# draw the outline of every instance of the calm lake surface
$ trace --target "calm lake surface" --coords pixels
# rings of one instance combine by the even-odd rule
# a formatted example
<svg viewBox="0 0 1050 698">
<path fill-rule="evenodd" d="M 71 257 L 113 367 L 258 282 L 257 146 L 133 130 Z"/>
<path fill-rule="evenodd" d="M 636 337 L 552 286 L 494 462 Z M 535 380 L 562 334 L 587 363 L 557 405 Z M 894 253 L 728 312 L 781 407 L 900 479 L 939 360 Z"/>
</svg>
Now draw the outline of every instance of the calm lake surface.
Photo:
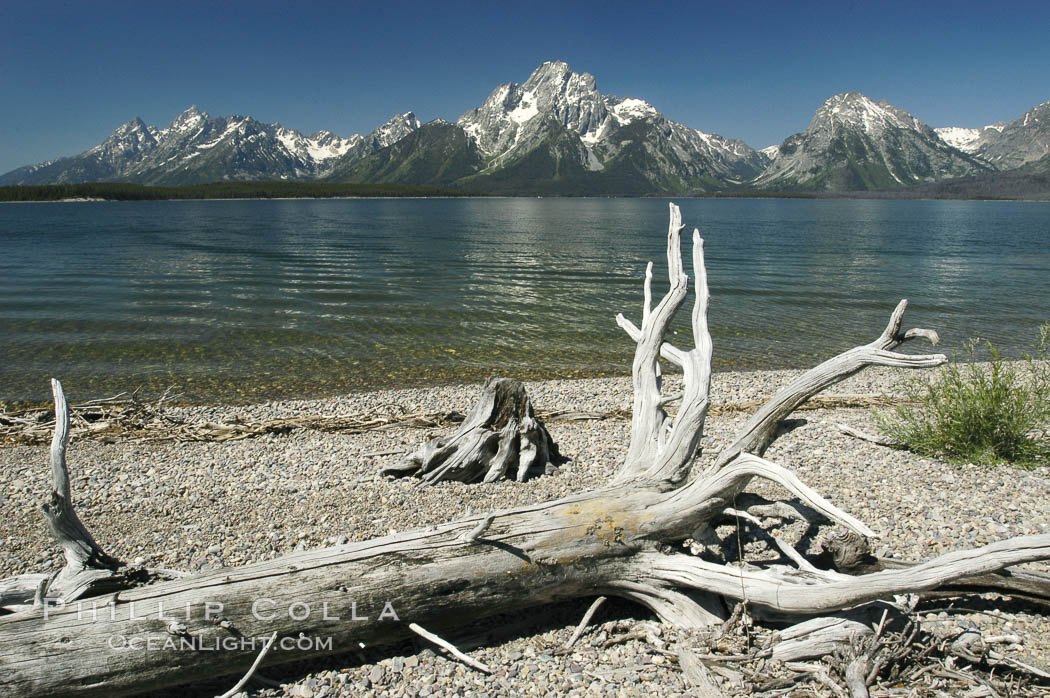
<svg viewBox="0 0 1050 698">
<path fill-rule="evenodd" d="M 629 374 L 633 345 L 614 323 L 618 311 L 639 322 L 643 271 L 650 258 L 656 265 L 655 293 L 665 290 L 666 199 L 376 199 L 22 204 L 0 205 L 0 401 L 48 400 L 50 376 L 60 377 L 74 402 L 140 387 L 153 398 L 173 384 L 188 402 L 233 402 L 334 394 L 363 389 L 479 380 L 493 373 L 529 378 Z M 974 336 L 993 341 L 1010 357 L 1030 348 L 1050 313 L 1050 204 L 997 202 L 687 199 L 679 201 L 687 227 L 699 226 L 705 239 L 712 296 L 710 315 L 717 369 L 803 367 L 879 335 L 899 298 L 911 300 L 906 325 L 938 329 L 949 354 Z"/>
</svg>

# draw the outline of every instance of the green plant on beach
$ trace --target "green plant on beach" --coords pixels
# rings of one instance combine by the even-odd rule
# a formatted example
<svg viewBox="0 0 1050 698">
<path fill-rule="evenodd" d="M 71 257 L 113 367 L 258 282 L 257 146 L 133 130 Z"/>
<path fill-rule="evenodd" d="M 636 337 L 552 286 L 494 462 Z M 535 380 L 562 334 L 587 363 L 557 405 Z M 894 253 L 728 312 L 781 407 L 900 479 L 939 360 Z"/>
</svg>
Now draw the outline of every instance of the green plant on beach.
<svg viewBox="0 0 1050 698">
<path fill-rule="evenodd" d="M 1009 462 L 1025 466 L 1033 466 L 1050 462 L 1050 443 L 1047 439 L 1047 427 L 1050 420 L 1050 365 L 1047 354 L 1050 343 L 1050 323 L 1040 327 L 1040 337 L 1035 356 L 1027 355 L 1017 362 L 1005 361 L 992 343 L 982 344 L 972 339 L 967 346 L 969 361 L 960 363 L 957 359 L 937 373 L 909 381 L 908 388 L 918 404 L 900 405 L 889 411 L 874 413 L 875 422 L 883 433 L 911 450 L 924 455 L 943 458 L 951 462 L 969 462 L 983 464 Z"/>
</svg>

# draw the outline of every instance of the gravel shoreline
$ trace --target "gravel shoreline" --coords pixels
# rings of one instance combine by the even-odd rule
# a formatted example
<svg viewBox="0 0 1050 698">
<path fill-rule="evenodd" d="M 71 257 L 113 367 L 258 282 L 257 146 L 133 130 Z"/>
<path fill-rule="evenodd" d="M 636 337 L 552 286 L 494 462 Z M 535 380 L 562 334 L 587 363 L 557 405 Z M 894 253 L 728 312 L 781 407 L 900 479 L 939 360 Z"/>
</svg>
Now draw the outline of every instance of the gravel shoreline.
<svg viewBox="0 0 1050 698">
<path fill-rule="evenodd" d="M 128 561 L 192 571 L 244 564 L 346 539 L 354 541 L 442 522 L 464 514 L 551 499 L 606 483 L 618 468 L 627 445 L 630 423 L 622 418 L 597 421 L 550 421 L 547 428 L 572 463 L 550 476 L 519 484 L 415 486 L 412 481 L 376 479 L 378 469 L 425 439 L 447 430 L 400 427 L 352 435 L 304 430 L 222 443 L 188 443 L 73 440 L 68 453 L 74 500 L 83 521 L 107 550 Z M 871 431 L 871 409 L 823 409 L 796 413 L 791 425 L 765 456 L 791 469 L 808 484 L 879 533 L 878 554 L 917 560 L 1018 535 L 1050 532 L 1050 469 L 1022 470 L 1011 467 L 954 466 L 850 438 L 834 428 L 837 421 Z M 489 678 L 411 643 L 270 669 L 264 673 L 283 687 L 251 690 L 250 696 L 580 695 L 682 695 L 686 690 L 677 667 L 650 643 L 636 640 L 602 649 L 600 639 L 646 620 L 645 611 L 625 603 L 609 604 L 572 654 L 556 655 L 552 651 L 567 639 L 590 600 L 497 621 L 512 626 L 500 634 L 496 621 L 480 622 L 457 637 L 498 671 Z M 0 577 L 58 569 L 62 554 L 48 537 L 39 508 L 49 488 L 48 446 L 0 448 Z M 301 415 L 468 412 L 480 392 L 479 384 L 359 393 L 321 400 L 292 400 L 241 407 L 182 407 L 169 410 L 195 420 L 222 421 L 236 414 L 253 421 Z M 608 411 L 631 408 L 631 380 L 622 378 L 528 382 L 527 389 L 536 410 Z M 1050 653 L 1050 617 L 1023 603 L 999 602 L 1002 610 L 932 618 L 930 623 L 972 621 L 991 633 L 1020 635 L 1023 643 L 1011 653 L 1043 666 Z M 766 398 L 800 370 L 715 373 L 711 395 L 714 403 L 737 403 Z M 882 395 L 896 392 L 907 372 L 870 368 L 831 389 L 826 395 Z M 725 445 L 734 428 L 750 416 L 750 410 L 710 416 L 704 439 L 705 459 Z M 237 679 L 197 684 L 169 695 L 216 695 Z M 666 648 L 689 645 L 689 635 L 652 624 Z M 784 493 L 756 487 L 764 495 L 782 497 Z"/>
</svg>

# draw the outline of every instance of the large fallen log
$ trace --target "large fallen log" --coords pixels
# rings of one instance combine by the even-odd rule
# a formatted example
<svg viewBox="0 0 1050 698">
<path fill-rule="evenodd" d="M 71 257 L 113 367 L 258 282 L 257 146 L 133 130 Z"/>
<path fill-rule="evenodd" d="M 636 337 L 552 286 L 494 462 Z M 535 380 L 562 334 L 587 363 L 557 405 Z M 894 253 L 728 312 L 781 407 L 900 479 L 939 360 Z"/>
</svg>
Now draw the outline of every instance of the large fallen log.
<svg viewBox="0 0 1050 698">
<path fill-rule="evenodd" d="M 247 670 L 274 632 L 278 638 L 262 666 L 390 642 L 421 632 L 438 630 L 490 615 L 576 597 L 617 596 L 638 602 L 666 623 L 693 629 L 723 623 L 738 600 L 776 616 L 793 615 L 806 622 L 786 634 L 792 644 L 780 653 L 797 660 L 880 635 L 883 623 L 856 611 L 863 604 L 958 584 L 1030 561 L 1050 559 L 1050 535 L 1020 537 L 972 550 L 959 551 L 910 567 L 856 575 L 817 567 L 796 552 L 789 564 L 723 565 L 689 553 L 682 541 L 710 539 L 713 526 L 729 514 L 741 521 L 737 497 L 756 476 L 779 484 L 811 510 L 864 537 L 876 535 L 866 525 L 834 506 L 785 468 L 761 457 L 781 420 L 813 395 L 869 365 L 932 367 L 946 362 L 943 355 L 905 355 L 893 350 L 915 336 L 937 341 L 931 330 L 901 330 L 906 301 L 900 303 L 877 340 L 838 355 L 799 377 L 762 407 L 705 472 L 695 472 L 709 399 L 712 345 L 707 326 L 708 292 L 700 234 L 693 234 L 694 303 L 692 317 L 694 347 L 686 351 L 663 341 L 670 323 L 690 290 L 680 251 L 681 214 L 672 203 L 667 245 L 670 291 L 653 307 L 651 294 L 652 265 L 647 269 L 640 327 L 620 316 L 618 322 L 637 343 L 632 370 L 635 390 L 630 443 L 622 469 L 608 486 L 553 501 L 470 516 L 439 526 L 146 585 L 103 558 L 102 570 L 92 569 L 92 583 L 48 589 L 47 578 L 7 580 L 0 589 L 19 589 L 35 601 L 0 618 L 0 692 L 11 695 L 123 695 Z M 661 393 L 661 358 L 683 370 L 683 393 L 668 397 Z M 1029 593 L 1050 598 L 1050 585 L 1036 583 Z M 674 420 L 664 410 L 671 400 L 682 400 Z M 95 594 L 96 576 L 111 585 Z"/>
</svg>

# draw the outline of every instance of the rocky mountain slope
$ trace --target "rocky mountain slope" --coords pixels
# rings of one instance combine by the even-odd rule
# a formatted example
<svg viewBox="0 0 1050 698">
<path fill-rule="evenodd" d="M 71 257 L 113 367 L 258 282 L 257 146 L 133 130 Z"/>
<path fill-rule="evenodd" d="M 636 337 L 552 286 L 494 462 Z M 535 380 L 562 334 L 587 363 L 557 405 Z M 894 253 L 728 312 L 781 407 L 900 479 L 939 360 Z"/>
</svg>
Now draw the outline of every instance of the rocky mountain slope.
<svg viewBox="0 0 1050 698">
<path fill-rule="evenodd" d="M 974 155 L 997 170 L 1004 171 L 1015 169 L 1040 160 L 1050 154 L 1050 100 L 1033 108 L 1014 121 L 1004 124 L 982 129 L 972 151 Z"/>
<path fill-rule="evenodd" d="M 507 83 L 496 88 L 480 106 L 464 113 L 456 122 L 475 143 L 487 162 L 477 178 L 478 183 L 512 179 L 509 172 L 542 176 L 552 184 L 586 180 L 615 189 L 633 189 L 635 194 L 647 191 L 709 191 L 752 179 L 769 160 L 745 143 L 693 129 L 667 119 L 645 100 L 603 94 L 597 90 L 593 75 L 573 72 L 565 62 L 547 62 L 536 69 L 524 84 Z"/>
<path fill-rule="evenodd" d="M 698 131 L 669 120 L 642 99 L 616 97 L 598 92 L 593 75 L 573 72 L 564 62 L 549 62 L 539 66 L 523 84 L 507 83 L 496 88 L 481 105 L 466 112 L 453 125 L 442 122 L 424 127 L 410 145 L 399 145 L 334 170 L 330 177 L 349 181 L 441 184 L 505 194 L 636 195 L 651 193 L 688 193 L 720 190 L 749 180 L 760 172 L 769 159 L 741 142 Z M 407 172 L 426 172 L 421 180 L 409 178 Z M 439 160 L 448 164 L 438 169 Z"/>
<path fill-rule="evenodd" d="M 122 125 L 102 143 L 82 154 L 16 170 L 0 177 L 0 185 L 122 181 L 159 185 L 191 184 L 227 180 L 315 179 L 326 175 L 345 160 L 357 160 L 393 143 L 419 127 L 420 123 L 411 112 L 396 116 L 367 136 L 354 135 L 345 139 L 325 130 L 308 137 L 277 123 L 265 124 L 246 116 L 210 117 L 194 105 L 179 115 L 164 129 L 148 126 L 138 117 Z"/>
<path fill-rule="evenodd" d="M 103 142 L 82 154 L 21 168 L 0 177 L 0 185 L 123 181 L 159 185 L 192 184 L 226 180 L 287 180 L 434 185 L 513 195 L 597 195 L 692 194 L 726 191 L 867 191 L 890 190 L 963 178 L 967 180 L 1015 170 L 1050 154 L 1050 102 L 1039 105 L 1016 120 L 975 129 L 956 127 L 933 129 L 904 110 L 854 92 L 832 96 L 816 112 L 807 130 L 759 152 L 741 141 L 698 130 L 670 120 L 643 99 L 605 94 L 597 89 L 595 78 L 558 61 L 541 64 L 523 84 L 505 83 L 451 124 L 440 119 L 423 126 L 411 111 L 398 115 L 366 136 L 341 137 L 325 130 L 308 137 L 276 123 L 268 125 L 246 116 L 211 117 L 192 106 L 162 130 L 132 118 Z M 998 189 L 1018 178 L 996 179 Z"/>
<path fill-rule="evenodd" d="M 903 187 L 953 177 L 964 177 L 991 171 L 990 167 L 947 143 L 930 127 L 907 112 L 885 102 L 876 103 L 860 93 L 852 92 L 833 96 L 818 109 L 807 129 L 786 139 L 777 149 L 774 159 L 764 172 L 751 183 L 755 188 L 777 190 L 855 191 Z"/>
</svg>

